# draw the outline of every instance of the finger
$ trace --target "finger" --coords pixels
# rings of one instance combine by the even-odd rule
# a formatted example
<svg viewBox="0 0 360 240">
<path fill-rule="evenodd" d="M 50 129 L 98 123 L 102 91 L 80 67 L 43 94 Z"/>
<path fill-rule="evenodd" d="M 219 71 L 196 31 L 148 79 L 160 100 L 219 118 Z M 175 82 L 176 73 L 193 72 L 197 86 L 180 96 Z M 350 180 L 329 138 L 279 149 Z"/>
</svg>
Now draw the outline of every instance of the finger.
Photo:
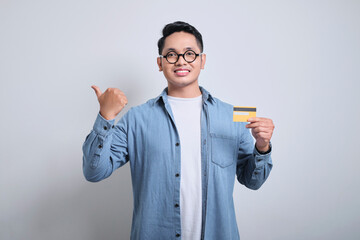
<svg viewBox="0 0 360 240">
<path fill-rule="evenodd" d="M 261 126 L 251 128 L 252 133 L 253 132 L 260 133 L 260 132 L 265 133 L 271 133 L 273 132 L 272 128 L 271 128 L 267 126 L 263 126 L 259 125 Z"/>
<path fill-rule="evenodd" d="M 251 127 L 249 128 L 260 126 L 270 128 L 274 127 L 273 126 L 272 122 L 266 119 L 263 118 L 259 121 L 254 121 L 246 125 L 247 128 Z"/>
<path fill-rule="evenodd" d="M 257 122 L 265 119 L 267 118 L 257 117 L 252 117 L 248 119 L 248 122 Z"/>
<path fill-rule="evenodd" d="M 246 125 L 246 128 L 254 128 L 260 126 L 260 122 L 253 122 L 255 123 L 250 123 Z"/>
<path fill-rule="evenodd" d="M 123 97 L 126 97 L 126 95 L 122 92 L 121 91 L 117 93 L 119 95 Z"/>
<path fill-rule="evenodd" d="M 252 123 L 253 122 L 261 122 L 268 123 L 272 123 L 272 120 L 268 118 L 260 117 L 252 117 L 247 120 L 247 121 Z"/>
<path fill-rule="evenodd" d="M 262 132 L 258 132 L 260 133 L 257 133 L 257 137 L 260 139 L 261 139 L 265 142 L 269 142 L 271 138 L 271 135 L 267 133 Z"/>
<path fill-rule="evenodd" d="M 115 93 L 122 95 L 125 95 L 124 92 L 119 89 L 115 89 Z"/>
<path fill-rule="evenodd" d="M 91 86 L 91 88 L 95 91 L 95 95 L 96 94 L 98 98 L 102 95 L 102 93 L 99 87 L 98 87 L 94 85 Z"/>
<path fill-rule="evenodd" d="M 258 141 L 269 142 L 271 137 L 270 135 L 266 133 L 261 132 L 259 133 L 254 133 L 253 135 L 257 142 Z"/>
<path fill-rule="evenodd" d="M 251 129 L 252 133 L 259 133 L 260 132 L 259 128 L 253 128 Z"/>
<path fill-rule="evenodd" d="M 255 133 L 261 133 L 259 132 L 270 133 L 271 131 L 271 130 L 265 127 L 255 127 L 257 128 L 252 128 L 252 131 Z"/>
<path fill-rule="evenodd" d="M 128 103 L 126 98 L 124 98 L 120 100 L 122 106 L 128 105 L 126 104 Z"/>
</svg>

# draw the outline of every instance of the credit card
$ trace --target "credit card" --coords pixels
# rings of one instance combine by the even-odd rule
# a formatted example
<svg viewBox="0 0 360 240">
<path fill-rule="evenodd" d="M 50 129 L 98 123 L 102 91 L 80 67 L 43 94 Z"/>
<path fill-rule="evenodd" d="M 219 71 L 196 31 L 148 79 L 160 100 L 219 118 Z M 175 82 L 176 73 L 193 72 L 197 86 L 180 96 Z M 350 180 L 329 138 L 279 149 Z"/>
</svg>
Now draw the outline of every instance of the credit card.
<svg viewBox="0 0 360 240">
<path fill-rule="evenodd" d="M 234 106 L 233 111 L 233 121 L 236 122 L 248 122 L 248 119 L 252 117 L 256 117 L 256 107 L 235 106 Z"/>
</svg>

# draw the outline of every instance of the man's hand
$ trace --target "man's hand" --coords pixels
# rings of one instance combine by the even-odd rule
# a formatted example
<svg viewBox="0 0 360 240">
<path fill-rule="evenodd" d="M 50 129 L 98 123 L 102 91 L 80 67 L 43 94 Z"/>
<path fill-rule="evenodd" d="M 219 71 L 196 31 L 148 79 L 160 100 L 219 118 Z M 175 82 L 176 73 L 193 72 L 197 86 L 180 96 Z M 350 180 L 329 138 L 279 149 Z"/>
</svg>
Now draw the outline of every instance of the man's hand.
<svg viewBox="0 0 360 240">
<path fill-rule="evenodd" d="M 110 120 L 115 118 L 124 107 L 127 103 L 127 99 L 124 93 L 118 89 L 116 88 L 108 88 L 103 94 L 100 89 L 100 88 L 94 85 L 92 86 L 91 86 L 94 90 L 99 102 L 100 106 L 100 113 L 105 119 Z"/>
<path fill-rule="evenodd" d="M 273 131 L 275 127 L 272 120 L 267 118 L 256 117 L 254 118 L 249 118 L 248 120 L 249 124 L 246 125 L 247 128 L 251 128 L 252 132 L 252 134 L 256 140 L 256 149 L 262 152 L 265 152 L 269 150 L 269 143 L 272 136 Z"/>
</svg>

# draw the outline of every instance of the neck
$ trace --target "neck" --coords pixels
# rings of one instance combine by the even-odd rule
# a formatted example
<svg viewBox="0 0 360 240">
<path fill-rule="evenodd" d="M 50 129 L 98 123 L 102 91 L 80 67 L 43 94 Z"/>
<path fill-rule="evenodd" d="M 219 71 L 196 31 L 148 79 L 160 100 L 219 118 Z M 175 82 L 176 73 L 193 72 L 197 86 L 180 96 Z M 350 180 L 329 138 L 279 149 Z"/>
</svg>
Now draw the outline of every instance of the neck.
<svg viewBox="0 0 360 240">
<path fill-rule="evenodd" d="M 195 83 L 190 85 L 184 86 L 175 86 L 168 84 L 168 95 L 170 96 L 182 98 L 193 98 L 197 97 L 201 95 L 201 92 L 198 84 L 197 82 Z"/>
</svg>

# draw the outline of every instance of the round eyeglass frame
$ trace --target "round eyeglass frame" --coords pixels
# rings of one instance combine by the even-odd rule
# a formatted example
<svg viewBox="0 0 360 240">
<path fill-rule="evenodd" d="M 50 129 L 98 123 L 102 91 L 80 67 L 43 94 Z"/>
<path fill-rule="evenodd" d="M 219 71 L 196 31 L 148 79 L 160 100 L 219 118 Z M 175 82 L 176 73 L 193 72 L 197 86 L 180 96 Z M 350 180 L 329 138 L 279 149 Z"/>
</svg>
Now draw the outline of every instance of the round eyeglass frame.
<svg viewBox="0 0 360 240">
<path fill-rule="evenodd" d="M 167 61 L 168 63 L 173 64 L 177 63 L 178 59 L 179 61 L 180 56 L 182 56 L 184 60 L 188 63 L 191 63 L 195 61 L 198 56 L 202 55 L 202 53 L 197 54 L 195 51 L 191 50 L 188 50 L 183 53 L 184 54 L 179 54 L 174 51 L 169 51 L 165 56 L 161 55 L 160 56 L 160 57 L 164 57 Z M 177 58 L 175 62 L 170 62 L 168 59 L 168 55 L 171 53 L 175 53 L 177 56 Z M 194 53 L 195 57 L 195 58 L 191 61 L 186 60 L 186 55 L 189 51 L 190 52 Z"/>
</svg>

